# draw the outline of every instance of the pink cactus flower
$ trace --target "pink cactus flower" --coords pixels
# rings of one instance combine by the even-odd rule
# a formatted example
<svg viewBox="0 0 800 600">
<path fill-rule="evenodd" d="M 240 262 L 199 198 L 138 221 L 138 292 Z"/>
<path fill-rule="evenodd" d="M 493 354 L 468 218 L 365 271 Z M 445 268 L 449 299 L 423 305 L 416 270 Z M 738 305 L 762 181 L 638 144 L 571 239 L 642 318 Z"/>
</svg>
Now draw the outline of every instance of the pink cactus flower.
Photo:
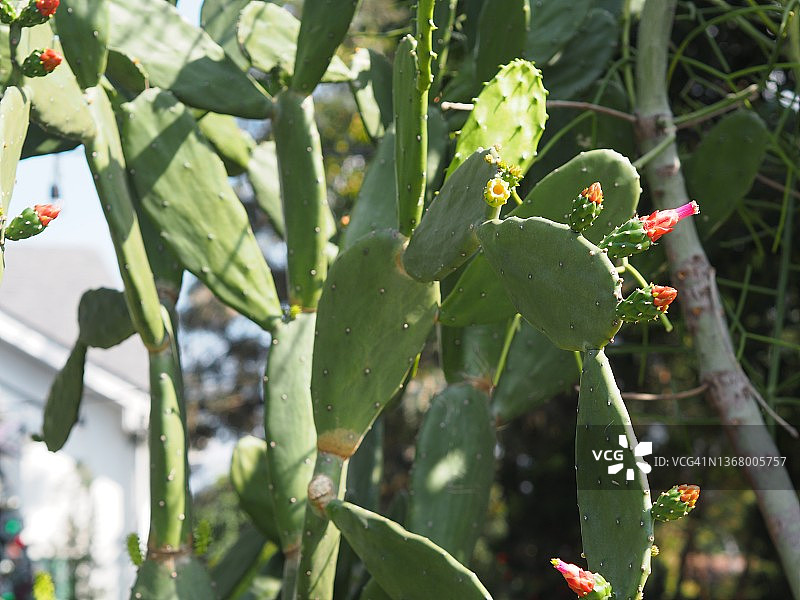
<svg viewBox="0 0 800 600">
<path fill-rule="evenodd" d="M 672 231 L 675 225 L 681 220 L 685 218 L 699 213 L 699 207 L 695 200 L 676 209 L 671 209 L 653 212 L 651 215 L 639 218 L 643 223 L 646 234 L 652 242 L 656 241 L 663 235 Z"/>
</svg>

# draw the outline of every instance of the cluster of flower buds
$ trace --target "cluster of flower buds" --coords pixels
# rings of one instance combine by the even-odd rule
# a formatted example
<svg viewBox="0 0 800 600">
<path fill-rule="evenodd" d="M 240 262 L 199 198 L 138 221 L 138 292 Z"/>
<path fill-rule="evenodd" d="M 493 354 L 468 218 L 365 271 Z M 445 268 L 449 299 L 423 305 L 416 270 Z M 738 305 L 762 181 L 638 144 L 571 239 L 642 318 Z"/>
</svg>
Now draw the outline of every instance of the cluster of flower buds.
<svg viewBox="0 0 800 600">
<path fill-rule="evenodd" d="M 675 209 L 656 211 L 648 216 L 635 217 L 617 227 L 604 238 L 598 245 L 602 249 L 606 249 L 610 258 L 622 258 L 640 253 L 646 250 L 663 235 L 672 231 L 674 227 L 680 220 L 699 213 L 699 205 L 693 201 Z"/>
<path fill-rule="evenodd" d="M 55 13 L 60 3 L 60 0 L 31 0 L 14 20 L 22 27 L 32 27 L 47 22 Z"/>
<path fill-rule="evenodd" d="M 39 204 L 25 209 L 9 223 L 5 230 L 5 239 L 13 241 L 25 239 L 41 233 L 53 219 L 57 217 L 60 212 L 60 208 L 52 204 Z"/>
<path fill-rule="evenodd" d="M 674 486 L 669 490 L 661 494 L 652 507 L 651 514 L 655 520 L 666 522 L 678 519 L 686 515 L 693 510 L 700 494 L 700 489 L 698 485 L 683 484 Z"/>
<path fill-rule="evenodd" d="M 489 180 L 486 185 L 484 191 L 484 198 L 489 206 L 496 208 L 504 205 L 510 197 L 512 192 L 518 185 L 522 177 L 522 172 L 520 167 L 516 165 L 511 165 L 501 160 L 492 159 L 492 154 L 487 154 L 487 162 L 494 162 L 498 169 L 497 176 Z"/>
<path fill-rule="evenodd" d="M 590 226 L 601 212 L 603 208 L 603 194 L 600 182 L 595 182 L 586 188 L 573 200 L 571 212 L 568 216 L 569 225 L 572 230 L 578 233 L 582 232 Z"/>
<path fill-rule="evenodd" d="M 669 306 L 677 296 L 677 290 L 671 287 L 652 284 L 646 287 L 634 290 L 630 295 L 618 304 L 616 310 L 618 317 L 626 322 L 634 323 L 656 319 L 661 313 L 666 313 Z"/>
<path fill-rule="evenodd" d="M 578 598 L 586 600 L 608 600 L 612 595 L 612 590 L 611 586 L 602 575 L 581 569 L 576 565 L 554 558 L 550 562 L 564 577 L 570 589 L 577 594 Z"/>
<path fill-rule="evenodd" d="M 46 76 L 62 63 L 63 57 L 53 49 L 47 48 L 34 50 L 25 60 L 21 66 L 21 70 L 24 75 L 29 78 Z"/>
</svg>

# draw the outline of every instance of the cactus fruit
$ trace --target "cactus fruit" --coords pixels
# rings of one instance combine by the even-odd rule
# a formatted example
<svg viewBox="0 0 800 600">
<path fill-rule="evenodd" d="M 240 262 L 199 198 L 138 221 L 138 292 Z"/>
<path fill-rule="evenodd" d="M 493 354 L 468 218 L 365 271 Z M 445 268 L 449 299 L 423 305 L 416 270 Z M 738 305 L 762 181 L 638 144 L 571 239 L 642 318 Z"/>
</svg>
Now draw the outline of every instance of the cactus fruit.
<svg viewBox="0 0 800 600">
<path fill-rule="evenodd" d="M 573 201 L 572 209 L 568 218 L 570 228 L 577 233 L 581 233 L 589 227 L 599 215 L 602 210 L 603 196 L 600 182 L 596 182 L 582 191 Z"/>
<path fill-rule="evenodd" d="M 694 509 L 700 494 L 700 488 L 696 485 L 683 484 L 674 486 L 669 490 L 662 493 L 654 503 L 651 512 L 653 519 L 664 522 L 676 520 L 685 516 Z"/>
<path fill-rule="evenodd" d="M 12 23 L 17 20 L 19 14 L 14 3 L 10 0 L 0 0 L 0 22 L 7 25 Z"/>
<path fill-rule="evenodd" d="M 433 598 L 486 599 L 492 598 L 474 574 L 448 554 L 425 537 L 409 532 L 396 523 L 378 514 L 340 500 L 331 500 L 326 507 L 326 513 L 361 558 L 381 588 L 393 598 L 406 598 L 410 600 L 427 600 Z"/>
<path fill-rule="evenodd" d="M 645 251 L 662 236 L 672 231 L 674 227 L 680 220 L 699 213 L 699 205 L 694 200 L 675 209 L 655 211 L 648 216 L 633 218 L 617 227 L 602 239 L 598 246 L 602 249 L 606 250 L 610 258 L 622 258 Z"/>
<path fill-rule="evenodd" d="M 15 24 L 21 27 L 31 27 L 45 23 L 55 14 L 60 2 L 59 0 L 29 0 L 28 4 L 21 10 Z"/>
<path fill-rule="evenodd" d="M 556 346 L 566 350 L 583 350 L 605 346 L 622 325 L 615 311 L 620 295 L 620 281 L 613 266 L 603 252 L 586 239 L 570 230 L 568 226 L 537 217 L 525 219 L 510 217 L 503 221 L 489 220 L 478 228 L 478 235 L 487 258 L 519 313 L 534 326 L 550 338 Z"/>
<path fill-rule="evenodd" d="M 29 238 L 43 232 L 45 228 L 51 221 L 57 217 L 60 211 L 60 207 L 50 204 L 45 205 L 36 205 L 32 208 L 26 208 L 7 225 L 5 232 L 5 239 L 15 241 Z"/>
<path fill-rule="evenodd" d="M 61 64 L 63 57 L 57 52 L 50 48 L 34 50 L 23 62 L 21 68 L 22 74 L 29 78 L 38 77 L 44 77 L 50 73 Z"/>
<path fill-rule="evenodd" d="M 582 570 L 576 565 L 562 561 L 561 559 L 553 558 L 551 563 L 563 576 L 571 590 L 577 594 L 579 598 L 586 600 L 609 600 L 612 596 L 612 590 L 610 584 L 605 580 L 601 574 Z"/>
<path fill-rule="evenodd" d="M 644 288 L 638 288 L 633 292 L 618 305 L 616 310 L 619 318 L 626 322 L 633 323 L 656 319 L 661 313 L 666 313 L 669 306 L 677 296 L 677 290 L 671 287 L 652 284 Z"/>
</svg>

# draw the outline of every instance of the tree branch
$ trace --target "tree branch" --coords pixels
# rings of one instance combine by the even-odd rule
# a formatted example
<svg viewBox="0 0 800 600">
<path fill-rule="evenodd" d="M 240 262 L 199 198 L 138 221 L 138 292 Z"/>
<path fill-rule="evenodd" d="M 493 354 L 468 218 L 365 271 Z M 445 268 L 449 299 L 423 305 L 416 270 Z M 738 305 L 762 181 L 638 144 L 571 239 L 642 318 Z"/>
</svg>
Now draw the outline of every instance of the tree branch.
<svg viewBox="0 0 800 600">
<path fill-rule="evenodd" d="M 714 273 L 691 220 L 681 224 L 664 242 L 673 278 L 680 290 L 682 311 L 688 328 L 694 338 L 700 381 L 708 387 L 708 396 L 716 409 L 737 455 L 743 457 L 780 456 L 779 452 L 765 425 L 756 399 L 757 393 L 736 359 L 714 277 Z M 675 9 L 676 0 L 647 0 L 641 16 L 638 40 L 636 72 L 637 86 L 637 132 L 641 151 L 646 153 L 676 131 L 666 89 L 667 52 Z M 795 598 L 800 598 L 800 505 L 794 487 L 785 468 L 742 467 L 754 490 L 764 519 L 784 567 L 784 571 Z M 644 174 L 655 204 L 660 208 L 671 208 L 689 202 L 676 145 L 672 143 L 645 166 Z"/>
</svg>

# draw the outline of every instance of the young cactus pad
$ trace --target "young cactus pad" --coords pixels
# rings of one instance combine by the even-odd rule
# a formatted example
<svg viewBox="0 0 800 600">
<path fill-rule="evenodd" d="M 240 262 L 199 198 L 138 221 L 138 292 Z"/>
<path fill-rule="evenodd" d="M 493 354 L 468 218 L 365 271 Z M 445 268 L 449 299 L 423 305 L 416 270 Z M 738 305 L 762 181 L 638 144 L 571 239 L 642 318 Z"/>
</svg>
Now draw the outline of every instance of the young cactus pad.
<svg viewBox="0 0 800 600">
<path fill-rule="evenodd" d="M 503 158 L 508 164 L 518 166 L 524 174 L 530 166 L 536 155 L 536 148 L 544 130 L 547 117 L 545 105 L 547 93 L 542 83 L 541 72 L 530 62 L 518 59 L 504 66 L 483 89 L 475 102 L 474 107 L 459 135 L 454 157 L 447 171 L 448 177 L 478 149 L 499 145 Z"/>
<path fill-rule="evenodd" d="M 404 598 L 410 600 L 429 600 L 433 598 L 457 598 L 461 600 L 491 599 L 490 595 L 474 574 L 457 561 L 445 551 L 426 538 L 409 532 L 396 523 L 380 515 L 346 502 L 334 500 L 327 505 L 326 512 L 354 550 L 361 558 L 379 585 L 391 598 Z"/>
<path fill-rule="evenodd" d="M 650 570 L 653 523 L 650 515 L 651 499 L 645 470 L 650 470 L 643 459 L 636 455 L 647 448 L 639 447 L 612 371 L 603 350 L 589 350 L 584 356 L 578 405 L 576 436 L 576 468 L 579 512 L 584 554 L 592 571 L 601 573 L 610 582 L 618 600 L 639 600 Z M 619 466 L 595 457 L 597 452 L 607 450 L 618 452 L 623 456 Z"/>
<path fill-rule="evenodd" d="M 405 237 L 395 232 L 381 231 L 360 240 L 339 256 L 331 268 L 319 303 L 312 375 L 312 394 L 319 449 L 345 458 L 351 456 L 371 423 L 398 389 L 424 343 L 432 325 L 438 302 L 438 290 L 435 285 L 420 283 L 410 278 L 400 266 Z"/>
<path fill-rule="evenodd" d="M 488 182 L 498 174 L 497 163 L 499 159 L 494 149 L 475 151 L 445 183 L 439 194 L 435 197 L 415 231 L 403 256 L 403 263 L 409 275 L 421 281 L 432 281 L 444 278 L 469 259 L 479 246 L 475 230 L 486 218 L 487 204 L 484 198 L 484 190 Z"/>
<path fill-rule="evenodd" d="M 482 224 L 477 231 L 486 256 L 505 287 L 507 293 L 522 316 L 551 339 L 556 346 L 566 350 L 583 350 L 605 346 L 620 328 L 621 322 L 615 313 L 620 297 L 621 281 L 609 259 L 593 244 L 564 225 L 536 217 L 525 219 L 511 217 L 503 221 L 495 220 Z"/>
</svg>

